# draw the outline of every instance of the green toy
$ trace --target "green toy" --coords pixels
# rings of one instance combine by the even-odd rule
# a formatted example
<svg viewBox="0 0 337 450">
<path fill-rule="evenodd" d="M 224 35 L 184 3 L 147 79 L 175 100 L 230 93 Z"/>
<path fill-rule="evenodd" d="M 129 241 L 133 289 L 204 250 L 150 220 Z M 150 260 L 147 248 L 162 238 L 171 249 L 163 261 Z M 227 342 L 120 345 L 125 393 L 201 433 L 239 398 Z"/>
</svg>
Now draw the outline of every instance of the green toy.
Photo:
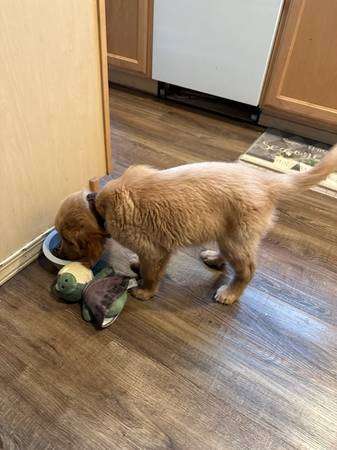
<svg viewBox="0 0 337 450">
<path fill-rule="evenodd" d="M 73 262 L 64 266 L 59 272 L 54 288 L 56 295 L 66 301 L 72 303 L 82 301 L 82 315 L 83 319 L 89 322 L 94 322 L 100 329 L 108 326 L 115 321 L 123 309 L 126 302 L 129 288 L 137 285 L 134 279 L 124 276 L 116 275 L 112 267 L 102 262 L 96 265 L 92 270 L 77 262 Z"/>
</svg>

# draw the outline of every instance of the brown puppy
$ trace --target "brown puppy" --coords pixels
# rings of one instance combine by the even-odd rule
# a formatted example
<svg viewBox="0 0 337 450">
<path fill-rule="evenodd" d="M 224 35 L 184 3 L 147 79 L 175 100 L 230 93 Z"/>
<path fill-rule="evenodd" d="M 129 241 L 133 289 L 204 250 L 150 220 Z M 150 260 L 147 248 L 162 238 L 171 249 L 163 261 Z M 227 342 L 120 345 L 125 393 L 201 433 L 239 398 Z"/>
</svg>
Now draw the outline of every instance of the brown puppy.
<svg viewBox="0 0 337 450">
<path fill-rule="evenodd" d="M 254 274 L 256 252 L 261 239 L 272 224 L 274 209 L 278 199 L 294 192 L 307 189 L 324 179 L 337 168 L 337 145 L 326 156 L 321 162 L 308 172 L 288 175 L 264 172 L 238 163 L 227 163 L 215 162 L 192 164 L 161 171 L 145 166 L 130 167 L 121 177 L 108 183 L 97 196 L 94 204 L 87 201 L 87 194 L 83 192 L 73 194 L 64 201 L 57 215 L 56 226 L 62 237 L 62 252 L 67 258 L 85 260 L 91 264 L 97 260 L 101 254 L 107 233 L 114 239 L 137 254 L 140 262 L 131 266 L 136 270 L 138 263 L 143 284 L 141 288 L 134 289 L 133 295 L 143 300 L 151 298 L 155 293 L 171 254 L 179 247 L 203 244 L 214 240 L 218 243 L 219 251 L 203 251 L 200 256 L 206 264 L 214 268 L 222 269 L 227 261 L 234 267 L 235 275 L 230 284 L 219 288 L 215 298 L 220 303 L 231 304 L 238 299 Z M 105 229 L 99 222 L 100 217 L 105 219 Z"/>
</svg>

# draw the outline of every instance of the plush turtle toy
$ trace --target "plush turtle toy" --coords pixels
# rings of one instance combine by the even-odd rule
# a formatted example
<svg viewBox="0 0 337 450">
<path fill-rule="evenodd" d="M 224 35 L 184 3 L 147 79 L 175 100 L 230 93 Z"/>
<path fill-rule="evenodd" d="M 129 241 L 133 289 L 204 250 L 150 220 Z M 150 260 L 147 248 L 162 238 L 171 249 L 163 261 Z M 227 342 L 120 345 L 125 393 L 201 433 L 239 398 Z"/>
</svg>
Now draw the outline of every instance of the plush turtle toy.
<svg viewBox="0 0 337 450">
<path fill-rule="evenodd" d="M 82 316 L 84 320 L 95 323 L 98 328 L 105 328 L 115 321 L 121 312 L 127 300 L 128 289 L 137 285 L 135 280 L 125 276 L 116 275 L 112 267 L 103 262 L 99 262 L 92 270 L 77 262 L 73 262 L 64 266 L 59 272 L 54 288 L 56 295 L 66 301 L 72 303 L 82 301 Z"/>
</svg>

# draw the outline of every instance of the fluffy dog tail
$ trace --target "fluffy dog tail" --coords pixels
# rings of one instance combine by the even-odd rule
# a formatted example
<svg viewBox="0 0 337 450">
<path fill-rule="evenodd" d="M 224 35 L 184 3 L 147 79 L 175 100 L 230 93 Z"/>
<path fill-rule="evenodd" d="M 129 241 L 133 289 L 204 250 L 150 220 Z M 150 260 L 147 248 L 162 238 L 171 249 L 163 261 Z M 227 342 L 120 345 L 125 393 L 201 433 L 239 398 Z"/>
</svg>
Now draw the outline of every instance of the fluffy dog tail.
<svg viewBox="0 0 337 450">
<path fill-rule="evenodd" d="M 281 176 L 281 183 L 277 186 L 277 182 L 272 184 L 272 190 L 276 195 L 276 197 L 282 197 L 289 194 L 304 191 L 318 184 L 322 181 L 325 180 L 328 175 L 337 170 L 337 145 L 335 145 L 323 158 L 320 162 L 316 164 L 313 168 L 307 171 L 298 173 L 293 173 Z M 279 190 L 277 194 L 277 189 Z"/>
</svg>

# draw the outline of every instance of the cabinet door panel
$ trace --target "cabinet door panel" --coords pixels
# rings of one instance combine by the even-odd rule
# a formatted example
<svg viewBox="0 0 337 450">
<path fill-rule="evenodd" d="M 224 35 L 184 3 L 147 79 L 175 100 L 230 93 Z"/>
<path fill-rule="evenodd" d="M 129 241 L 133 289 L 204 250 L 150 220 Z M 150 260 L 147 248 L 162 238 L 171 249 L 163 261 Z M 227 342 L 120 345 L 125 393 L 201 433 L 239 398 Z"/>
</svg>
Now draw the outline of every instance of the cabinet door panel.
<svg viewBox="0 0 337 450">
<path fill-rule="evenodd" d="M 151 60 L 151 51 L 150 38 L 152 34 L 152 0 L 106 0 L 107 41 L 108 53 L 108 63 L 121 69 L 138 72 L 145 75 L 149 72 L 149 67 Z"/>
<path fill-rule="evenodd" d="M 263 103 L 265 109 L 276 110 L 289 115 L 296 115 L 301 121 L 312 125 L 319 121 L 328 128 L 333 130 L 337 130 L 337 31 L 337 0 L 293 0 L 288 2 L 288 8 L 274 53 L 269 83 L 267 87 Z"/>
</svg>

